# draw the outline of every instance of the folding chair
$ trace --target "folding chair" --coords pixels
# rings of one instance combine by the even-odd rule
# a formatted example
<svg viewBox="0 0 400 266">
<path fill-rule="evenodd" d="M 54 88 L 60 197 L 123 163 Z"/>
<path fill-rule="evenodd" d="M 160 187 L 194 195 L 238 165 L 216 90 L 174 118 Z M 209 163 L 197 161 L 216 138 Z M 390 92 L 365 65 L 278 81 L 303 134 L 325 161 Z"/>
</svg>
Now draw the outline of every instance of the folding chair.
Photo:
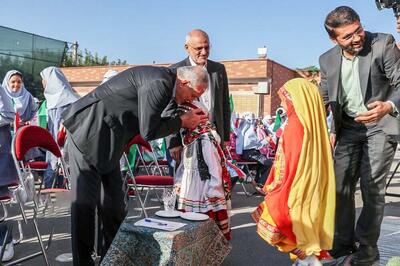
<svg viewBox="0 0 400 266">
<path fill-rule="evenodd" d="M 29 167 L 32 171 L 43 174 L 46 170 L 48 166 L 48 163 L 45 161 L 38 161 L 34 160 L 36 161 L 26 161 L 24 162 L 25 166 Z M 20 117 L 18 112 L 17 112 L 15 117 L 14 124 L 14 132 L 17 132 L 19 128 L 24 127 L 24 125 L 21 126 L 21 122 Z M 43 178 L 40 183 L 40 186 L 42 186 L 43 182 Z"/>
<path fill-rule="evenodd" d="M 229 162 L 238 167 L 247 175 L 242 178 L 239 178 L 239 183 L 240 183 L 243 190 L 243 193 L 248 197 L 252 196 L 255 193 L 249 193 L 246 187 L 245 184 L 251 183 L 255 178 L 255 177 L 252 170 L 250 170 L 250 166 L 256 166 L 257 162 L 253 161 L 249 161 L 243 160 L 240 156 L 236 154 L 235 150 L 227 149 L 226 148 L 227 153 L 227 157 Z"/>
<path fill-rule="evenodd" d="M 126 150 L 129 150 L 130 147 L 135 144 L 137 145 L 137 151 L 139 155 L 140 159 L 145 166 L 146 171 L 147 175 L 135 175 L 133 170 L 129 163 L 127 163 L 128 171 L 127 179 L 127 183 L 128 189 L 133 188 L 135 191 L 141 206 L 141 217 L 142 211 L 147 218 L 147 214 L 145 211 L 145 205 L 147 201 L 150 190 L 158 189 L 173 188 L 173 177 L 169 176 L 162 175 L 162 171 L 160 167 L 149 143 L 143 139 L 140 135 L 136 135 L 127 145 Z M 140 148 L 145 148 L 150 151 L 154 160 L 154 165 L 155 169 L 150 175 L 150 172 L 146 166 L 143 159 L 142 149 Z M 143 202 L 137 188 L 146 188 L 146 193 Z M 125 160 L 127 160 L 126 153 L 124 155 Z M 155 173 L 158 172 L 158 175 Z"/>
<path fill-rule="evenodd" d="M 65 180 L 69 180 L 69 174 L 67 170 L 65 162 L 61 155 L 60 149 L 49 132 L 41 127 L 30 125 L 19 128 L 14 137 L 12 143 L 12 154 L 19 178 L 19 183 L 18 187 L 10 188 L 14 190 L 13 194 L 17 203 L 18 203 L 24 221 L 27 223 L 28 219 L 25 210 L 26 205 L 25 200 L 20 196 L 25 194 L 23 193 L 18 193 L 18 190 L 27 193 L 32 188 L 33 198 L 29 200 L 33 201 L 33 215 L 32 219 L 36 235 L 42 250 L 10 263 L 15 264 L 38 256 L 43 255 L 46 265 L 49 265 L 47 250 L 51 243 L 53 233 L 53 229 L 52 227 L 47 246 L 45 247 L 39 230 L 36 218 L 39 210 L 39 205 L 38 201 L 41 193 L 45 195 L 49 198 L 51 193 L 68 191 L 65 189 L 47 189 L 39 190 L 37 195 L 34 187 L 30 188 L 26 183 L 27 177 L 31 174 L 31 170 L 29 164 L 24 163 L 25 154 L 32 148 L 38 147 L 46 150 L 54 154 L 59 160 L 59 166 L 61 169 L 64 176 Z M 69 186 L 69 181 L 65 181 L 65 185 Z M 47 202 L 46 202 L 45 210 L 47 206 Z"/>
<path fill-rule="evenodd" d="M 167 175 L 168 171 L 168 164 L 167 160 L 163 158 L 159 158 L 160 152 L 155 141 L 147 142 L 143 138 L 137 139 L 136 137 L 135 141 L 139 141 L 140 145 L 136 147 L 139 157 L 136 161 L 137 170 L 141 170 L 144 169 L 147 175 L 163 175 L 161 176 Z"/>
</svg>

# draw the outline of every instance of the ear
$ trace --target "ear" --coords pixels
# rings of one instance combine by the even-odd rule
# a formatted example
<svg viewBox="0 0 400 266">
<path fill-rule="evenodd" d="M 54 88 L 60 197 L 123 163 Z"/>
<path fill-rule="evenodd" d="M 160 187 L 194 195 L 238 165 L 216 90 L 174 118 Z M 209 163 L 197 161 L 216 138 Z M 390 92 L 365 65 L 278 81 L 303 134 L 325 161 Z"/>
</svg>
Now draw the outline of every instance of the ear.
<svg viewBox="0 0 400 266">
<path fill-rule="evenodd" d="M 188 85 L 189 83 L 189 81 L 187 80 L 182 79 L 184 80 L 180 80 L 180 83 L 183 85 Z"/>
<path fill-rule="evenodd" d="M 337 38 L 334 38 L 330 37 L 330 39 L 334 44 L 338 45 L 338 43 L 336 39 Z"/>
<path fill-rule="evenodd" d="M 184 44 L 184 47 L 187 52 L 189 48 L 188 45 L 188 44 Z"/>
</svg>

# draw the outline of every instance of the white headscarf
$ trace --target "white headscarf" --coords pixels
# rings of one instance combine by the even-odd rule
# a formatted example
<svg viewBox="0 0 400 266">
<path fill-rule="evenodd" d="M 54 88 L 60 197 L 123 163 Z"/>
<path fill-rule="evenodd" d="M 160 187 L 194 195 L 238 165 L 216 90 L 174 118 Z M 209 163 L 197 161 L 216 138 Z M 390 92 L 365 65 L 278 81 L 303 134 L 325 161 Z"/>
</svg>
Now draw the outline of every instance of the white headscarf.
<svg viewBox="0 0 400 266">
<path fill-rule="evenodd" d="M 42 78 L 46 82 L 46 86 L 44 89 L 44 95 L 46 99 L 47 103 L 47 109 L 50 109 L 62 107 L 74 102 L 80 98 L 73 90 L 71 86 L 64 75 L 59 68 L 53 67 L 48 67 L 42 70 L 40 74 Z"/>
<path fill-rule="evenodd" d="M 12 92 L 12 91 L 9 85 L 9 82 L 12 76 L 16 74 L 20 75 L 22 78 L 22 74 L 16 70 L 9 70 L 6 74 L 3 80 L 2 84 L 5 93 L 7 97 L 2 97 L 5 102 L 2 107 L 0 103 L 0 108 L 1 112 L 8 112 L 11 105 L 11 108 L 14 115 L 16 110 L 19 114 L 23 115 L 28 107 L 29 107 L 32 95 L 27 91 L 23 83 L 22 84 L 21 89 L 17 92 Z"/>
<path fill-rule="evenodd" d="M 268 114 L 269 115 L 265 115 L 262 120 L 262 122 L 264 126 L 268 126 L 269 125 L 268 122 L 270 120 L 272 120 L 272 116 Z"/>
<path fill-rule="evenodd" d="M 0 115 L 3 117 L 0 117 L 0 121 L 4 118 L 8 124 L 9 123 L 13 121 L 15 113 L 12 102 L 8 95 L 6 94 L 5 90 L 1 85 L 0 87 Z"/>
<path fill-rule="evenodd" d="M 104 75 L 101 84 L 105 83 L 107 81 L 118 74 L 118 71 L 111 69 L 109 69 Z"/>
</svg>

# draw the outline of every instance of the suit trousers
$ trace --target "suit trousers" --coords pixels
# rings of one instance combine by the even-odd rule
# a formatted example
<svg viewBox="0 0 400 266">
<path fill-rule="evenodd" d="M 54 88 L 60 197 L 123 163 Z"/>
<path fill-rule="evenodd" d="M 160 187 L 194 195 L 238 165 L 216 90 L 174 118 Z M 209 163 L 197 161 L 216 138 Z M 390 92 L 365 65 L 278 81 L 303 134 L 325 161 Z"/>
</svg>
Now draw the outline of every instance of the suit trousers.
<svg viewBox="0 0 400 266">
<path fill-rule="evenodd" d="M 384 212 L 385 200 L 385 190 L 386 178 L 389 172 L 394 155 L 397 143 L 385 134 L 376 124 L 370 125 L 359 124 L 352 122 L 342 127 L 340 133 L 337 137 L 337 145 L 334 153 L 336 184 L 336 206 L 335 231 L 333 249 L 330 253 L 335 257 L 340 257 L 355 252 L 353 260 L 372 261 L 379 259 L 379 252 L 377 246 L 382 221 Z M 358 180 L 360 181 L 360 186 L 363 203 L 360 215 L 355 226 L 356 213 L 355 206 L 355 193 Z M 356 250 L 356 242 L 359 242 L 358 250 Z"/>
<path fill-rule="evenodd" d="M 110 168 L 110 172 L 106 174 L 99 174 L 95 167 L 92 166 L 70 138 L 67 147 L 69 156 L 69 160 L 72 183 L 72 191 L 73 195 L 71 209 L 71 229 L 72 239 L 73 265 L 94 265 L 91 255 L 94 249 L 95 233 L 95 208 L 98 207 L 99 224 L 102 224 L 102 234 L 98 238 L 103 240 L 101 244 L 98 248 L 101 258 L 103 258 L 126 215 L 125 206 L 122 189 L 122 181 L 119 164 Z M 104 193 L 101 193 L 102 189 Z"/>
</svg>

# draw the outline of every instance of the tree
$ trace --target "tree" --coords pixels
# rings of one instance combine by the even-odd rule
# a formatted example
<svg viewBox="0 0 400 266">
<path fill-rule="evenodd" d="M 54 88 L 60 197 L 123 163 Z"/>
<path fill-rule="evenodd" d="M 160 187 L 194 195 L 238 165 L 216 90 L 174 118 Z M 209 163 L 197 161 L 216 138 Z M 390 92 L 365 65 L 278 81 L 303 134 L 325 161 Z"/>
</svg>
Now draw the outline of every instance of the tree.
<svg viewBox="0 0 400 266">
<path fill-rule="evenodd" d="M 66 54 L 62 63 L 62 67 L 79 66 L 90 66 L 113 65 L 126 65 L 128 61 L 124 60 L 118 59 L 115 61 L 109 62 L 107 56 L 100 57 L 97 52 L 93 53 L 87 49 L 84 49 L 83 53 L 82 50 L 78 50 L 77 55 L 77 60 L 76 64 L 75 64 L 72 51 L 68 51 Z"/>
<path fill-rule="evenodd" d="M 320 71 L 318 67 L 314 66 L 308 66 L 310 67 L 301 68 L 297 68 L 296 70 L 300 75 L 308 80 L 318 86 L 320 79 L 319 71 L 320 73 Z"/>
</svg>

